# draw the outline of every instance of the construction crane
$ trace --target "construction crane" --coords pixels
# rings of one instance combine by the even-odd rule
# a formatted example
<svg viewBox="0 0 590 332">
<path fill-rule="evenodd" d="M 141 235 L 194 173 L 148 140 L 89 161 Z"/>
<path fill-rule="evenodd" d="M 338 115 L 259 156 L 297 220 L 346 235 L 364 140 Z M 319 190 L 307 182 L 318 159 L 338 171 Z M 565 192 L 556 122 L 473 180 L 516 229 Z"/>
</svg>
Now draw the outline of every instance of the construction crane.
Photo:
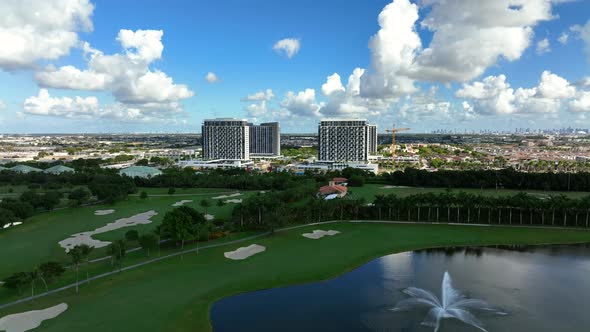
<svg viewBox="0 0 590 332">
<path fill-rule="evenodd" d="M 410 130 L 410 128 L 396 128 L 395 124 L 394 123 L 392 129 L 387 129 L 386 132 L 392 134 L 391 153 L 392 162 L 394 162 L 395 153 L 396 139 L 396 133 Z"/>
</svg>

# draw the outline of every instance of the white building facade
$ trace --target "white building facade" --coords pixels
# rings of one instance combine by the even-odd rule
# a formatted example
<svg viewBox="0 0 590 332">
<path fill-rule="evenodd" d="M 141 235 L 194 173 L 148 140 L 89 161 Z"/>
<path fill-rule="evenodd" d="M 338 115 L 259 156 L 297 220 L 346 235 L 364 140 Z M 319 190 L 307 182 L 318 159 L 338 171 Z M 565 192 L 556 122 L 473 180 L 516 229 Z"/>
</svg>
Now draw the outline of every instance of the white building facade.
<svg viewBox="0 0 590 332">
<path fill-rule="evenodd" d="M 375 155 L 377 154 L 378 144 L 377 125 L 371 124 L 369 124 L 367 133 L 368 137 L 368 143 L 369 155 Z"/>
<path fill-rule="evenodd" d="M 280 156 L 280 126 L 278 122 L 272 122 L 270 123 L 264 123 L 257 125 L 250 124 L 249 131 L 249 145 L 250 155 L 254 157 Z"/>
<path fill-rule="evenodd" d="M 204 159 L 242 160 L 250 160 L 250 126 L 246 120 L 234 119 L 209 119 L 204 121 L 202 127 L 203 155 Z"/>
<path fill-rule="evenodd" d="M 371 147 L 371 142 L 374 142 L 374 151 L 376 151 L 376 139 L 377 127 L 374 125 L 369 125 L 366 119 L 328 119 L 320 121 L 318 128 L 319 143 L 318 148 L 318 161 L 343 162 L 367 162 Z"/>
</svg>

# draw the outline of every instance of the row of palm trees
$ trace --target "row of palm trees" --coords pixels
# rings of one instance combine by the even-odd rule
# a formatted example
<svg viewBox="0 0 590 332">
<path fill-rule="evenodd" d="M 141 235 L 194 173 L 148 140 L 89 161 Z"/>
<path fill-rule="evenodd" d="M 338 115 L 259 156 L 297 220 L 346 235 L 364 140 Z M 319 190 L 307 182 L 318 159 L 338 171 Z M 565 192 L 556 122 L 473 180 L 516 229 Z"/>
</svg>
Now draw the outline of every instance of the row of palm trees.
<svg viewBox="0 0 590 332">
<path fill-rule="evenodd" d="M 586 227 L 590 226 L 590 195 L 577 199 L 573 199 L 563 195 L 541 197 L 525 193 L 520 193 L 510 196 L 502 196 L 476 195 L 463 192 L 454 193 L 449 191 L 444 193 L 426 193 L 401 197 L 394 195 L 380 195 L 375 198 L 368 218 L 375 217 L 380 220 L 416 221 L 491 224 L 531 224 Z"/>
</svg>

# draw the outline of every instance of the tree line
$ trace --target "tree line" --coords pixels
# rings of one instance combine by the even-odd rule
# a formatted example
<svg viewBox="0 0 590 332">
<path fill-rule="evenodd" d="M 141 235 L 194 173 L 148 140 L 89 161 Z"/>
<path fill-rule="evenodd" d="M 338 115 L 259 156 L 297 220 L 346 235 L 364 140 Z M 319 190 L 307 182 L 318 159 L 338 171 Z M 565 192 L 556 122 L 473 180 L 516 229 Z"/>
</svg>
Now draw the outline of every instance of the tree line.
<svg viewBox="0 0 590 332">
<path fill-rule="evenodd" d="M 448 191 L 444 193 L 424 193 L 402 197 L 395 195 L 378 195 L 373 202 L 368 203 L 364 200 L 351 197 L 329 200 L 313 197 L 307 197 L 292 204 L 285 203 L 279 195 L 263 195 L 251 197 L 233 209 L 232 223 L 241 229 L 265 229 L 272 230 L 285 224 L 298 224 L 336 220 L 379 220 L 417 222 L 516 225 L 556 226 L 567 227 L 590 227 L 590 195 L 579 198 L 572 198 L 562 195 L 556 195 L 541 197 L 525 193 L 498 197 L 460 192 Z"/>
<path fill-rule="evenodd" d="M 498 188 L 521 190 L 569 191 L 590 191 L 590 173 L 585 172 L 577 173 L 530 173 L 517 171 L 511 168 L 499 170 L 441 170 L 433 172 L 411 168 L 407 168 L 403 171 L 385 173 L 376 178 L 379 182 L 395 185 L 418 187 L 466 188 L 479 188 L 483 189 Z"/>
<path fill-rule="evenodd" d="M 378 195 L 371 205 L 364 208 L 362 217 L 368 219 L 423 222 L 468 223 L 510 225 L 531 225 L 577 227 L 589 227 L 590 217 L 590 195 L 579 198 L 570 198 L 564 195 L 552 195 L 544 197 L 540 197 L 522 192 L 514 195 L 496 197 L 484 195 L 450 191 L 443 193 L 424 193 L 401 197 L 394 195 Z"/>
</svg>

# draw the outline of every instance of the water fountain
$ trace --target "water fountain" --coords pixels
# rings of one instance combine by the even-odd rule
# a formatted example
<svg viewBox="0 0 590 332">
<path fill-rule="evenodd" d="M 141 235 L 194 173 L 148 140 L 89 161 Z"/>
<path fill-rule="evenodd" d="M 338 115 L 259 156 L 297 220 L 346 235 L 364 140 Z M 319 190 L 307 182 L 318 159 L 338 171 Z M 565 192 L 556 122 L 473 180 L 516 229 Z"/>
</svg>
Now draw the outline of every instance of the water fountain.
<svg viewBox="0 0 590 332">
<path fill-rule="evenodd" d="M 434 328 L 434 332 L 438 332 L 440 326 L 441 320 L 449 318 L 457 319 L 467 324 L 487 332 L 482 323 L 471 311 L 477 311 L 500 315 L 507 314 L 491 306 L 486 301 L 475 299 L 469 299 L 452 286 L 452 281 L 448 272 L 445 272 L 441 287 L 441 301 L 430 291 L 414 287 L 410 287 L 402 291 L 411 298 L 401 301 L 391 310 L 397 312 L 411 310 L 417 308 L 425 308 L 429 309 L 428 313 L 422 324 Z"/>
</svg>

